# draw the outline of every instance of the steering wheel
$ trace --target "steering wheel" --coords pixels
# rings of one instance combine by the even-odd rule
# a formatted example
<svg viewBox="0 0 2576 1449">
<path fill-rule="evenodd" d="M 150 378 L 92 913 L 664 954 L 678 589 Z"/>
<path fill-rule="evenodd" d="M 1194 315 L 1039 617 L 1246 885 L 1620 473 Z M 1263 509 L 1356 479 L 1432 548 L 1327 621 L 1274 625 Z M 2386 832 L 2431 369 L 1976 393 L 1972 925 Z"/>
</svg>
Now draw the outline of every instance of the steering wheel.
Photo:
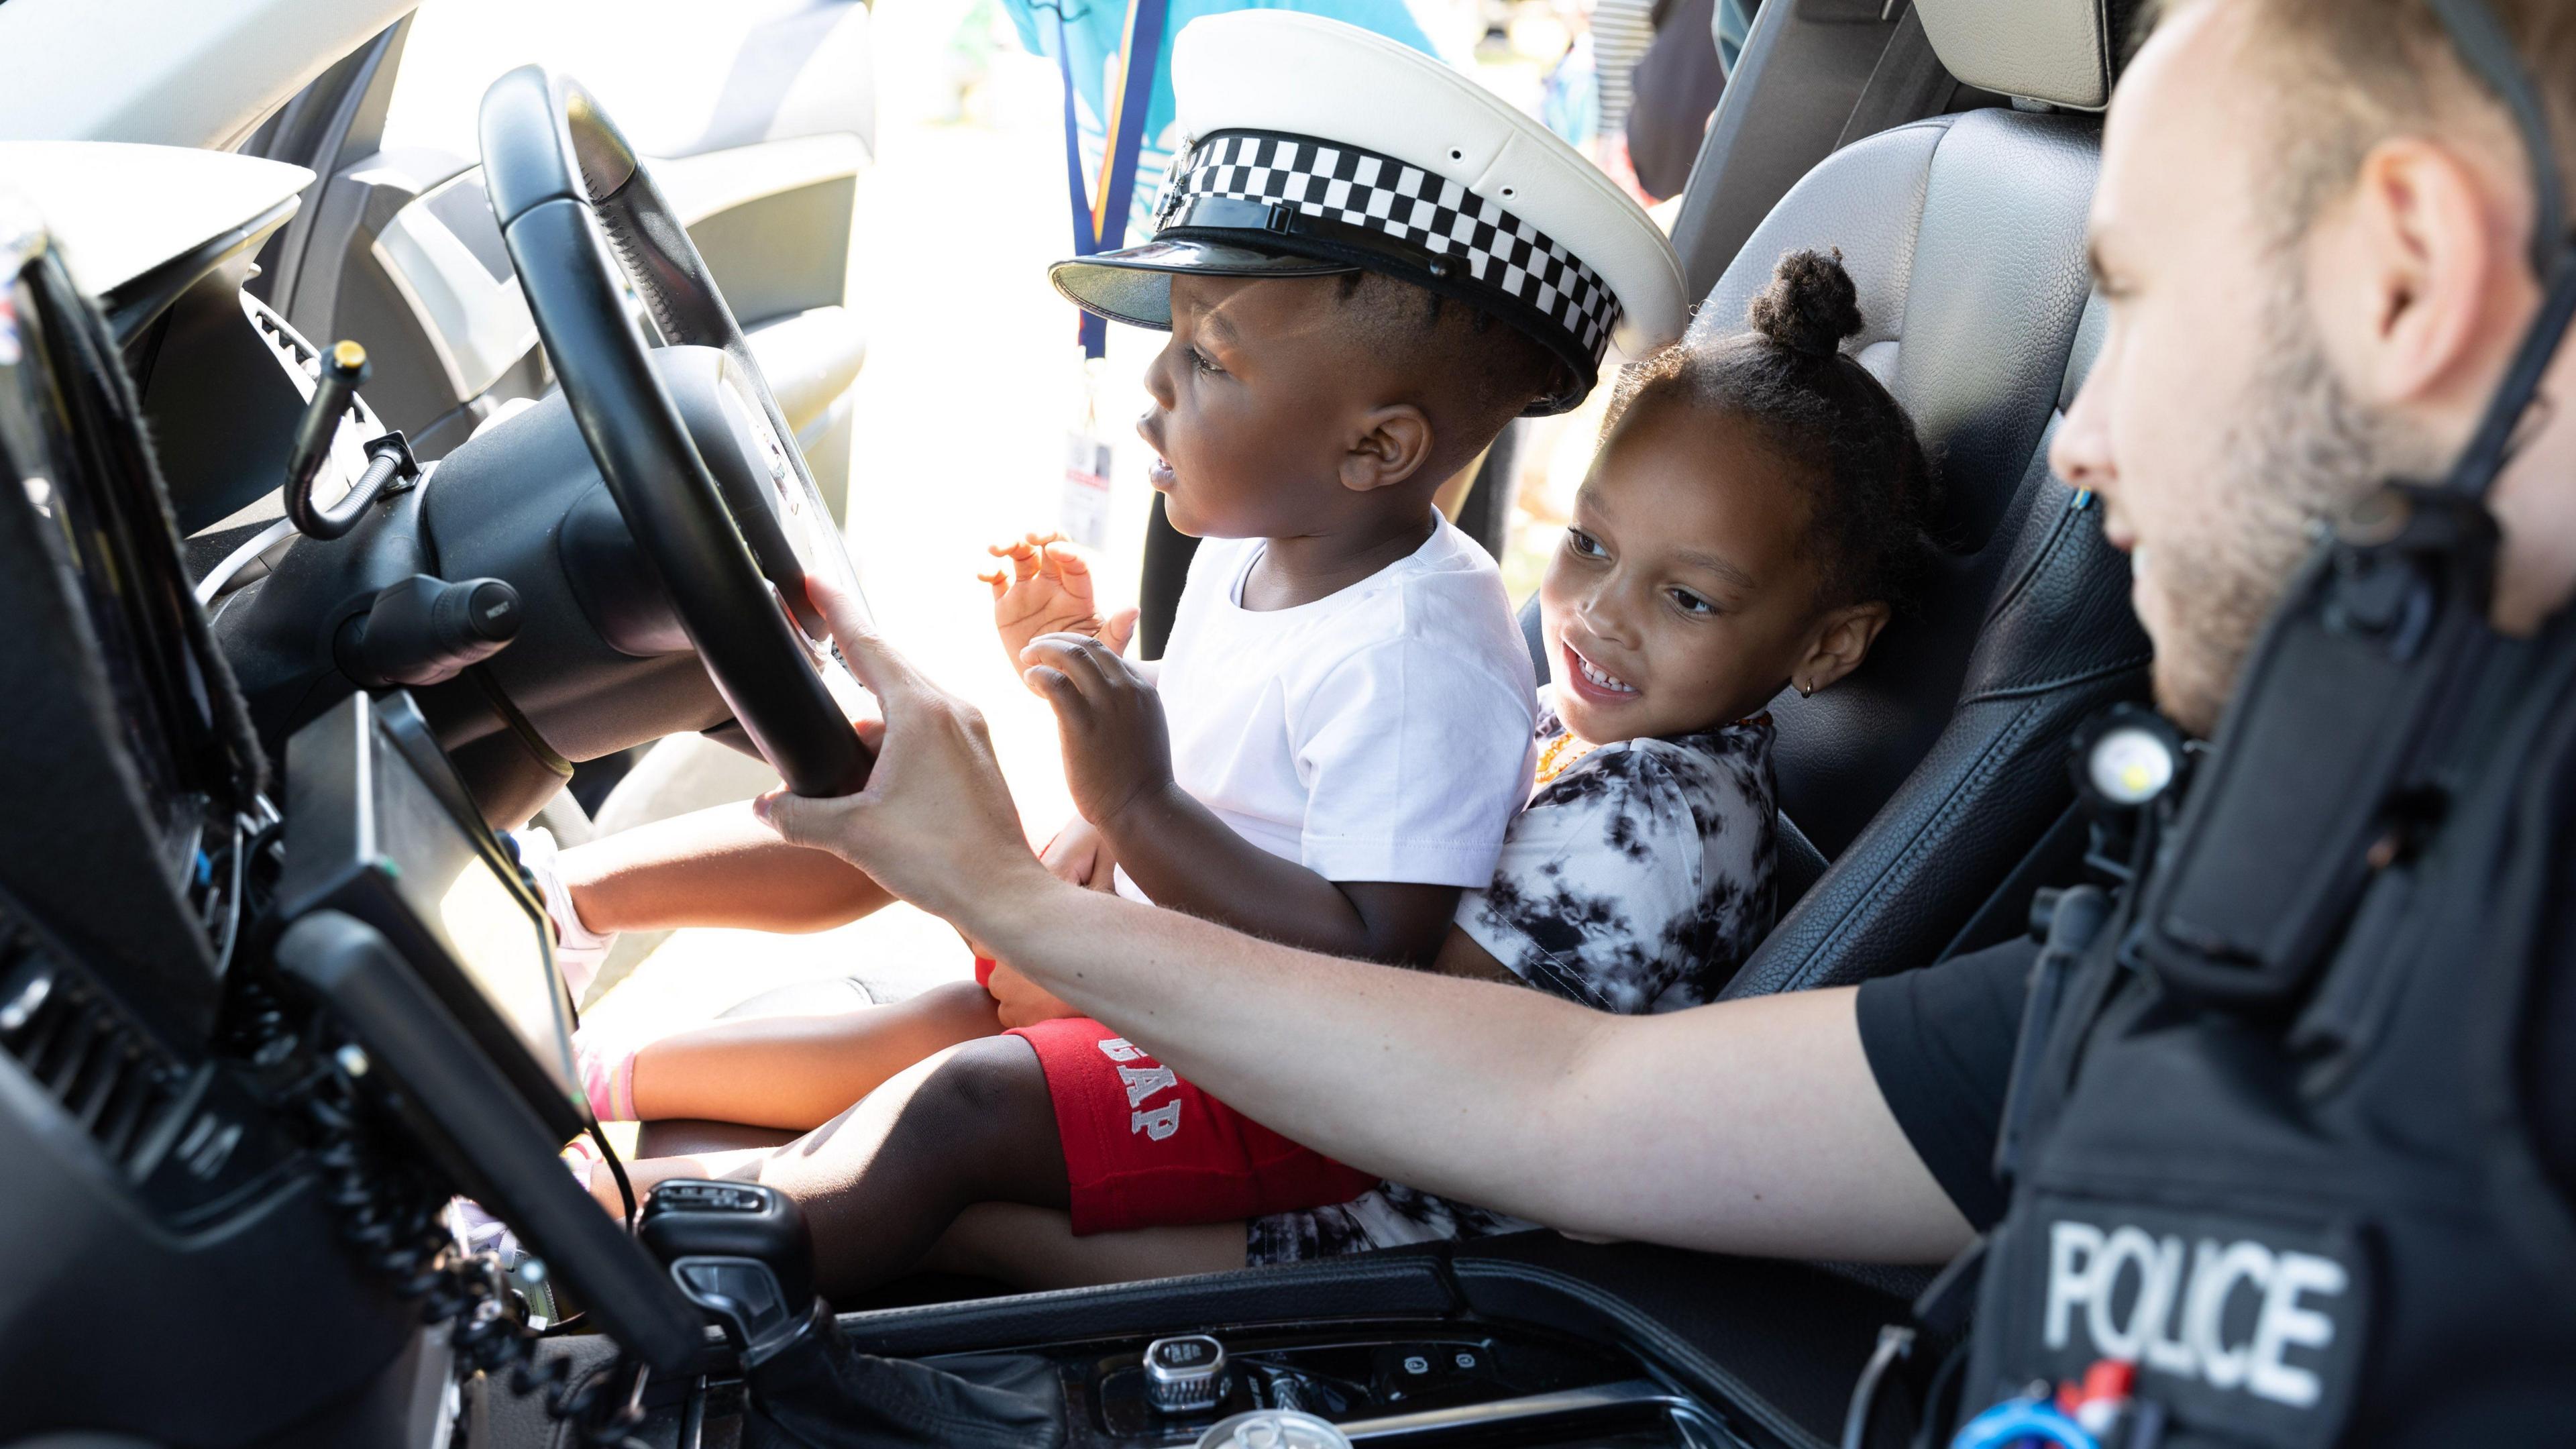
<svg viewBox="0 0 2576 1449">
<path fill-rule="evenodd" d="M 617 127 L 579 83 L 531 64 L 500 77 L 481 102 L 480 135 L 486 186 L 514 270 L 572 414 L 627 527 L 648 559 L 712 680 L 758 748 L 799 795 L 838 795 L 860 787 L 871 761 L 834 692 L 849 684 L 805 579 L 824 578 L 854 600 L 861 596 L 846 545 L 734 316 L 681 223 Z M 718 348 L 758 431 L 765 416 L 772 488 L 727 492 L 699 452 L 625 297 L 627 284 L 640 297 L 666 345 Z"/>
</svg>

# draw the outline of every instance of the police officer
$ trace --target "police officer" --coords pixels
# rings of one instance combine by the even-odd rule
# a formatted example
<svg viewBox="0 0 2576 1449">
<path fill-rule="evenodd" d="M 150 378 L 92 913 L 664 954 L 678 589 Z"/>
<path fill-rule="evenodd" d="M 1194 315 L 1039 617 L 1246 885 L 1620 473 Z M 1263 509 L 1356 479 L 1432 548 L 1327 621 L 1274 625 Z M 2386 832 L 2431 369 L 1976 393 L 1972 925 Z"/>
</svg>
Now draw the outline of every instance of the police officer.
<svg viewBox="0 0 2576 1449">
<path fill-rule="evenodd" d="M 2130 67 L 2110 111 L 2093 228 L 2111 335 L 2054 447 L 2059 474 L 2108 498 L 2112 541 L 2135 552 L 2135 591 L 2167 716 L 2217 744 L 2184 803 L 2148 809 L 2138 887 L 2062 901 L 2051 937 L 1868 984 L 1642 1018 L 1599 1018 L 1542 996 L 1320 959 L 1059 885 L 1032 864 L 976 720 L 853 622 L 843 642 L 890 716 L 880 771 L 862 796 L 768 805 L 783 836 L 836 850 L 1244 1111 L 1346 1161 L 1571 1230 L 1738 1252 L 1934 1263 L 1989 1237 L 1971 1361 L 1957 1378 L 1971 1442 L 2009 1443 L 2078 1426 L 2023 1390 L 2091 1379 L 2130 1443 L 2517 1443 L 2564 1435 L 2576 1408 L 2576 847 L 2576 350 L 2554 346 L 2576 294 L 2562 184 L 2576 108 L 2576 15 L 2557 0 L 2178 0 Z M 2311 565 L 2312 524 L 2340 530 Z"/>
</svg>

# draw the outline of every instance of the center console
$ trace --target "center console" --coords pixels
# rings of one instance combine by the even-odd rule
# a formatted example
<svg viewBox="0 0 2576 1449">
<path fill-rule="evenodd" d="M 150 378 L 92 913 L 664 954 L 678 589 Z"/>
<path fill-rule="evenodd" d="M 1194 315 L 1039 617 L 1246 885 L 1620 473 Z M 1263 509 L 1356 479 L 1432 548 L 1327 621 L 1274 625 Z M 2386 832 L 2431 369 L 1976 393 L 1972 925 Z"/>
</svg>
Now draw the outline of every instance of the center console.
<svg viewBox="0 0 2576 1449">
<path fill-rule="evenodd" d="M 1731 1259 L 1637 1245 L 1584 1245 L 1546 1232 L 1182 1279 L 840 1313 L 830 1330 L 851 1353 L 931 1368 L 965 1381 L 1051 1395 L 1061 1406 L 1061 1440 L 1080 1449 L 1164 1449 L 1251 1441 L 1218 1437 L 1248 1414 L 1321 1420 L 1335 1437 L 1310 1439 L 1282 1431 L 1273 1445 L 1725 1446 L 1729 1449 L 1819 1449 L 1838 1441 L 1852 1383 L 1901 1305 L 1847 1277 L 1804 1265 Z M 646 1395 L 645 1442 L 677 1449 L 744 1443 L 759 1384 L 729 1360 L 694 1379 L 656 1383 Z M 501 1394 L 469 1399 L 485 1444 L 540 1445 L 543 1425 Z M 604 1347 L 563 1342 L 547 1349 L 584 1365 L 605 1361 Z M 1915 1356 L 1937 1364 L 1942 1347 L 1926 1343 Z"/>
<path fill-rule="evenodd" d="M 1581 1340 L 1513 1326 L 1435 1320 L 1413 1323 L 1362 1322 L 1193 1333 L 1055 1354 L 1079 1430 L 1072 1443 L 1105 1445 L 1194 1443 L 1229 1420 L 1273 1410 L 1323 1420 L 1352 1443 L 1690 1446 L 1744 1444 L 1719 1418 L 1621 1352 Z"/>
</svg>

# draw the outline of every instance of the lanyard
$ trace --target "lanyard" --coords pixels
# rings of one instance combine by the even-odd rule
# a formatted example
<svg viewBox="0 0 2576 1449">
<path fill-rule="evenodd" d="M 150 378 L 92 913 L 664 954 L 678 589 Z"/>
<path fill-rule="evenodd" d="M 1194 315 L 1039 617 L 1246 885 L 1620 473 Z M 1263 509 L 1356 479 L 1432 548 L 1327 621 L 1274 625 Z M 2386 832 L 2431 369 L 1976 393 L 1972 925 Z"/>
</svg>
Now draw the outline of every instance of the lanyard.
<svg viewBox="0 0 2576 1449">
<path fill-rule="evenodd" d="M 1129 0 L 1115 88 L 1105 92 L 1108 109 L 1100 174 L 1096 185 L 1087 186 L 1080 155 L 1076 90 L 1063 11 L 1057 14 L 1057 56 L 1064 89 L 1064 129 L 1068 183 L 1076 256 L 1087 256 L 1123 245 L 1167 14 L 1168 0 Z M 1105 320 L 1087 312 L 1080 314 L 1080 340 L 1086 357 L 1097 358 L 1105 354 Z"/>
</svg>

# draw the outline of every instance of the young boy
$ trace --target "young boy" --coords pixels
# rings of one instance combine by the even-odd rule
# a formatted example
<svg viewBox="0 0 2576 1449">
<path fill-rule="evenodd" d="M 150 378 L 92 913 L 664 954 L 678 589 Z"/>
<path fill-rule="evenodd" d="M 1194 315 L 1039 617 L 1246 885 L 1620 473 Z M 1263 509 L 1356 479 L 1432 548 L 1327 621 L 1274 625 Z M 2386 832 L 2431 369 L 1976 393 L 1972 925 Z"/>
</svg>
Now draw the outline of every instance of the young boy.
<svg viewBox="0 0 2576 1449">
<path fill-rule="evenodd" d="M 1173 333 L 1146 379 L 1156 405 L 1141 424 L 1175 527 L 1213 539 L 1196 557 L 1160 678 L 1118 657 L 1043 548 L 996 586 L 1014 652 L 1058 711 L 1078 811 L 1071 854 L 1131 894 L 1306 946 L 1393 961 L 1428 961 L 1444 938 L 1459 888 L 1489 881 L 1505 823 L 1526 792 L 1534 681 L 1492 562 L 1431 510 L 1432 489 L 1471 462 L 1513 414 L 1567 409 L 1587 394 L 1624 305 L 1634 338 L 1662 342 L 1681 322 L 1679 267 L 1653 223 L 1580 159 L 1461 76 L 1361 31 L 1300 15 L 1254 11 L 1194 23 L 1174 50 L 1185 124 L 1201 139 L 1173 171 L 1148 245 L 1059 265 L 1057 287 L 1092 311 Z M 910 1266 L 966 1203 L 994 1198 L 1070 1209 L 1077 1231 L 1228 1218 L 1346 1199 L 1373 1182 L 1233 1116 L 1095 1022 L 1060 1018 L 970 1043 L 905 1072 L 827 1131 L 877 1145 L 858 1174 L 793 1182 L 798 1153 L 723 1165 L 783 1181 L 816 1211 L 826 1281 L 852 1287 Z M 578 919 L 603 930 L 671 919 L 620 917 L 615 873 L 585 875 L 566 857 Z M 707 1170 L 686 1159 L 636 1164 L 639 1183 Z M 645 1107 L 657 1068 L 648 1057 L 632 1088 Z"/>
<path fill-rule="evenodd" d="M 1181 274 L 1170 278 L 1173 340 L 1145 373 L 1154 406 L 1140 423 L 1174 527 L 1202 538 L 1160 666 L 1129 663 L 1097 639 L 1106 626 L 1068 584 L 1061 545 L 1030 546 L 995 601 L 1002 644 L 1058 710 L 1077 818 L 1050 850 L 1060 870 L 1132 896 L 1312 949 L 1391 962 L 1426 962 L 1438 948 L 1460 889 L 1485 882 L 1529 781 L 1534 675 L 1495 563 L 1432 507 L 1432 493 L 1534 399 L 1563 387 L 1564 366 L 1529 339 L 1386 275 L 1308 265 L 1304 275 Z M 810 1128 L 933 1051 L 1007 1026 L 979 981 L 836 1019 L 726 1022 L 622 1053 L 583 1052 L 600 1116 L 707 1118 Z M 562 863 L 580 923 L 606 931 L 624 923 L 599 901 L 623 883 L 590 878 L 578 850 Z M 727 924 L 760 924 L 759 907 L 737 893 L 724 903 Z M 662 882 L 661 911 L 690 909 L 688 883 Z M 610 840 L 591 856 L 632 849 Z"/>
</svg>

